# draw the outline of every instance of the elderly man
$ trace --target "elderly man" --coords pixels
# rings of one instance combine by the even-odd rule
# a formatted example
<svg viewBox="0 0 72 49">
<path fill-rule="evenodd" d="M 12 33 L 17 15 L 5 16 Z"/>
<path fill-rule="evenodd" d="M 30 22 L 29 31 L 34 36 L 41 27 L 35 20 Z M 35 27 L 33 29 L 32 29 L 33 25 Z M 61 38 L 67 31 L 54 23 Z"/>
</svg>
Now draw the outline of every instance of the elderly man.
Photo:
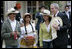
<svg viewBox="0 0 72 49">
<path fill-rule="evenodd" d="M 20 35 L 21 31 L 20 30 L 20 24 L 18 23 L 19 22 L 15 20 L 15 17 L 18 12 L 17 10 L 16 12 L 14 8 L 10 8 L 12 9 L 9 9 L 7 13 L 8 19 L 5 21 L 4 22 L 2 26 L 1 35 L 4 40 L 5 40 L 6 48 L 17 48 L 18 46 L 18 39 Z"/>
<path fill-rule="evenodd" d="M 53 15 L 53 17 L 60 17 L 61 18 L 63 22 L 63 26 L 62 27 L 58 26 L 57 27 L 54 23 L 53 27 L 57 30 L 57 37 L 54 41 L 53 39 L 53 47 L 56 48 L 67 48 L 67 42 L 68 38 L 67 33 L 67 29 L 69 24 L 68 23 L 68 19 L 67 18 L 63 13 L 59 12 L 59 7 L 57 3 L 54 3 L 50 5 L 50 8 Z"/>
</svg>

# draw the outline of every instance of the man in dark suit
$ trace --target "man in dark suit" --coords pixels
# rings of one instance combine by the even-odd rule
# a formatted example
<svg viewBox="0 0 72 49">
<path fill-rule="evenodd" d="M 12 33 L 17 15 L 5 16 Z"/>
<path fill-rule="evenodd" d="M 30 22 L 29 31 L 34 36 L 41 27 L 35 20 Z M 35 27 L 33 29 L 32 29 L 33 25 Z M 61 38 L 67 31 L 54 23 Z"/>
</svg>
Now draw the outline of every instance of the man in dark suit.
<svg viewBox="0 0 72 49">
<path fill-rule="evenodd" d="M 65 11 L 62 12 L 66 15 L 66 16 L 68 19 L 69 27 L 67 31 L 69 36 L 70 36 L 69 38 L 68 36 L 68 44 L 70 45 L 71 44 L 71 12 L 69 10 L 69 6 L 67 4 L 65 7 Z"/>
<path fill-rule="evenodd" d="M 59 7 L 57 3 L 54 3 L 50 5 L 50 7 L 51 11 L 55 18 L 56 17 L 60 17 L 61 18 L 63 22 L 63 26 L 62 27 L 54 25 L 53 26 L 57 31 L 57 38 L 53 40 L 53 48 L 67 48 L 67 42 L 68 38 L 67 34 L 68 36 L 67 31 L 68 26 L 69 26 L 67 17 L 63 14 L 64 13 L 59 12 Z"/>
</svg>

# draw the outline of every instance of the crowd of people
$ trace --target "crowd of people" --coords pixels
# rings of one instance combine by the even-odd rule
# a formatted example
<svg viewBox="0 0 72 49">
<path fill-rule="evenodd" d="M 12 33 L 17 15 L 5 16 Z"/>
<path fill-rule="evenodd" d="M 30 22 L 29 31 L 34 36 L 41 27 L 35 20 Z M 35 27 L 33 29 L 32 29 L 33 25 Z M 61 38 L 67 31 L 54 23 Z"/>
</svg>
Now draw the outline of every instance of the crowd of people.
<svg viewBox="0 0 72 49">
<path fill-rule="evenodd" d="M 7 48 L 67 48 L 67 45 L 70 44 L 71 44 L 71 15 L 71 11 L 69 11 L 69 6 L 66 5 L 65 7 L 65 11 L 61 12 L 60 13 L 59 6 L 57 3 L 52 3 L 50 6 L 50 10 L 48 10 L 48 8 L 44 6 L 42 6 L 40 7 L 40 11 L 35 14 L 35 17 L 36 23 L 34 23 L 31 21 L 33 16 L 29 13 L 24 13 L 23 17 L 21 19 L 21 15 L 19 11 L 21 8 L 21 7 L 20 3 L 17 3 L 16 6 L 8 10 L 7 14 L 6 12 L 7 19 L 5 21 L 2 16 L 1 21 L 1 26 L 2 24 L 1 31 L 1 38 L 2 42 L 4 39 L 6 47 Z M 68 34 L 70 37 L 70 38 L 68 38 Z"/>
</svg>

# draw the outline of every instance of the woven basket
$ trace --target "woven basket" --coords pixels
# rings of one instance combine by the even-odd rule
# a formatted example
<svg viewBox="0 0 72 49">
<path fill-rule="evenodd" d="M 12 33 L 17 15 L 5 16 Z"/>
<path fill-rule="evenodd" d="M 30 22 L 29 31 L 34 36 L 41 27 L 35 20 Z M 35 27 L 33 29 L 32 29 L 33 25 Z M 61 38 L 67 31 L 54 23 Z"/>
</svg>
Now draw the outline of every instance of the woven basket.
<svg viewBox="0 0 72 49">
<path fill-rule="evenodd" d="M 35 38 L 31 36 L 28 36 L 23 39 L 22 37 L 20 44 L 23 45 L 30 46 L 34 44 L 35 40 Z"/>
</svg>

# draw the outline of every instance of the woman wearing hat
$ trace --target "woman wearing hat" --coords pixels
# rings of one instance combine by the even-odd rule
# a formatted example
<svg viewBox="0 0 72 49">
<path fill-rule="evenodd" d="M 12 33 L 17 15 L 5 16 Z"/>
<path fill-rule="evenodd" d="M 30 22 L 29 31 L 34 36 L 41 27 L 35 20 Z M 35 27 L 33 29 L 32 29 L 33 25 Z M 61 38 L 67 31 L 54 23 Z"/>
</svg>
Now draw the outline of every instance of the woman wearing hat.
<svg viewBox="0 0 72 49">
<path fill-rule="evenodd" d="M 44 22 L 40 24 L 40 31 L 39 36 L 40 40 L 39 38 L 40 42 L 40 47 L 47 48 L 52 48 L 51 43 L 52 45 L 52 28 L 50 23 L 51 19 L 50 12 L 49 10 L 44 10 L 42 14 L 43 16 Z"/>
<path fill-rule="evenodd" d="M 21 27 L 21 32 L 20 43 L 20 47 L 23 48 L 36 48 L 37 38 L 37 36 L 35 30 L 35 24 L 30 22 L 31 21 L 31 17 L 30 13 L 25 13 L 24 18 L 23 16 L 23 20 L 24 26 Z"/>
<path fill-rule="evenodd" d="M 17 48 L 18 46 L 18 39 L 20 35 L 21 29 L 20 31 L 20 26 L 19 22 L 15 20 L 15 17 L 18 12 L 17 10 L 16 12 L 14 8 L 10 8 L 12 9 L 9 9 L 7 13 L 8 19 L 5 21 L 4 22 L 2 26 L 1 35 L 4 40 L 5 40 L 6 48 Z"/>
</svg>

